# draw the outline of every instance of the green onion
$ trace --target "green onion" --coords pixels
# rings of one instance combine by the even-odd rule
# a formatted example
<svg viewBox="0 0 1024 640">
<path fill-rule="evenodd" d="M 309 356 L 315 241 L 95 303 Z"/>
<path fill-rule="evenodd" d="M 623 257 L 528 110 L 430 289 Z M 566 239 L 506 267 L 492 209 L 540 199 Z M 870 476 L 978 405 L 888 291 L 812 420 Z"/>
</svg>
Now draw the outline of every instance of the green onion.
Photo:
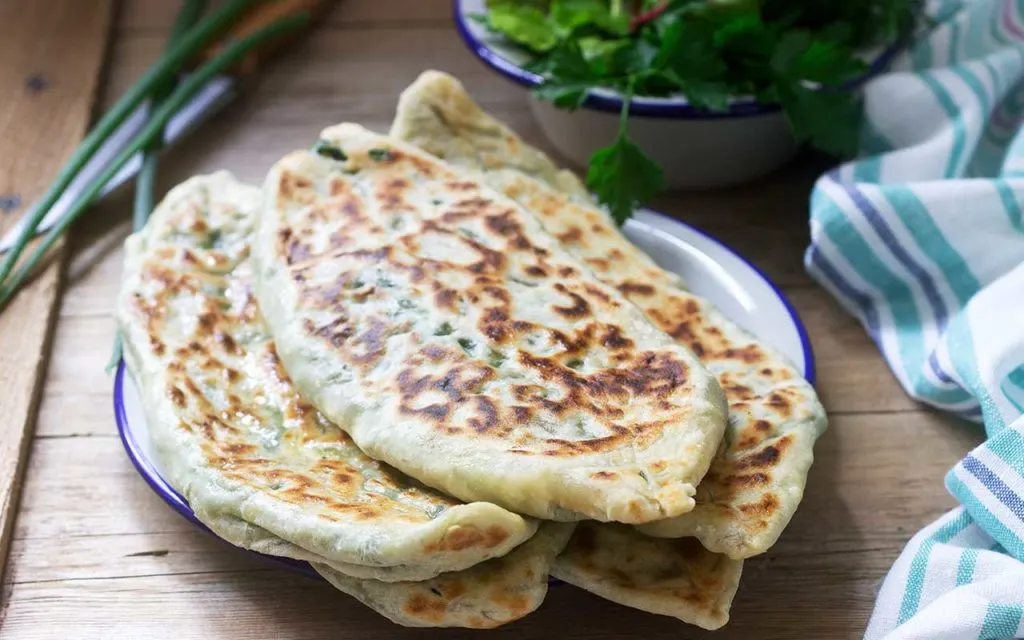
<svg viewBox="0 0 1024 640">
<path fill-rule="evenodd" d="M 156 174 L 158 166 L 158 153 L 163 141 L 163 127 L 158 138 L 143 151 L 140 171 L 137 178 L 133 209 L 133 231 L 138 231 L 143 228 L 154 207 Z M 206 0 L 185 0 L 175 19 L 168 37 L 167 52 L 171 49 L 197 21 L 206 8 Z M 122 358 L 123 350 L 123 337 L 117 329 L 111 357 L 105 368 L 108 374 L 116 367 Z M 155 108 L 163 102 L 174 88 L 176 79 L 172 76 L 164 84 L 154 91 L 150 105 Z"/>
<path fill-rule="evenodd" d="M 252 49 L 266 40 L 279 36 L 308 24 L 311 18 L 309 12 L 300 12 L 280 20 L 244 38 L 232 42 L 213 58 L 190 75 L 151 116 L 149 122 L 133 140 L 89 186 L 80 198 L 46 235 L 26 261 L 0 289 L 0 309 L 2 309 L 48 251 L 64 232 L 94 200 L 107 182 L 127 163 L 129 159 L 155 140 L 169 120 L 212 78 L 241 59 Z M 40 220 L 32 219 L 19 239 L 26 240 Z M 186 39 L 190 41 L 196 31 L 207 28 L 208 22 L 189 33 Z M 9 255 L 4 267 L 12 258 L 16 255 Z M 177 45 L 173 50 L 178 51 L 183 45 Z M 25 247 L 23 241 L 18 249 Z M 39 211 L 48 209 L 47 205 Z"/>
<path fill-rule="evenodd" d="M 445 321 L 440 326 L 434 333 L 435 336 L 446 336 L 451 334 L 455 331 L 453 327 L 449 322 Z"/>
<path fill-rule="evenodd" d="M 133 206 L 133 230 L 138 231 L 144 226 L 154 207 L 154 196 L 159 149 L 163 146 L 163 127 L 161 127 L 158 138 L 144 149 L 141 167 L 137 178 L 135 196 Z M 184 0 L 170 31 L 164 55 L 168 55 L 196 23 L 205 10 L 207 4 L 206 0 Z M 176 78 L 172 76 L 155 89 L 151 97 L 151 108 L 157 108 L 172 92 L 176 84 Z"/>
<path fill-rule="evenodd" d="M 144 73 L 142 77 L 130 88 L 93 128 L 61 170 L 47 191 L 30 213 L 26 214 L 26 223 L 14 244 L 0 266 L 0 283 L 4 282 L 12 271 L 39 223 L 82 168 L 117 127 L 148 97 L 174 74 L 185 62 L 222 33 L 240 15 L 258 0 L 232 0 L 217 10 L 188 33 Z M 0 306 L 5 295 L 0 293 Z"/>
<path fill-rule="evenodd" d="M 336 146 L 325 140 L 318 140 L 311 149 L 314 153 L 333 160 L 341 162 L 347 160 L 347 156 L 340 147 Z"/>
<path fill-rule="evenodd" d="M 472 355 L 472 352 L 475 348 L 475 343 L 471 340 L 467 338 L 458 338 L 457 342 L 467 355 Z"/>
<path fill-rule="evenodd" d="M 505 361 L 507 359 L 505 355 L 498 351 L 490 348 L 488 355 L 488 362 L 492 367 L 496 368 L 500 368 Z"/>
</svg>

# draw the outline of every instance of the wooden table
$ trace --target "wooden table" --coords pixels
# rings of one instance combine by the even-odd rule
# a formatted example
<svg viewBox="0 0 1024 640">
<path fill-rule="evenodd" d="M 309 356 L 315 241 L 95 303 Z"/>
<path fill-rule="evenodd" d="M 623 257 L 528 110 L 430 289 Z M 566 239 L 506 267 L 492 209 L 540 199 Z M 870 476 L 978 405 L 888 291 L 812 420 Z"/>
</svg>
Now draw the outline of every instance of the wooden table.
<svg viewBox="0 0 1024 640">
<path fill-rule="evenodd" d="M 0 634 L 4 639 L 47 638 L 269 638 L 338 639 L 438 637 L 438 632 L 398 628 L 327 586 L 256 561 L 193 529 L 150 491 L 126 458 L 117 437 L 111 407 L 111 379 L 102 373 L 115 329 L 111 314 L 121 268 L 121 244 L 129 229 L 130 193 L 119 193 L 95 210 L 72 233 L 66 282 L 2 594 Z M 980 437 L 977 429 L 922 408 L 905 397 L 860 326 L 803 273 L 802 252 L 807 243 L 807 194 L 821 162 L 805 158 L 783 172 L 750 187 L 725 192 L 664 196 L 654 205 L 722 239 L 753 260 L 783 288 L 807 323 L 817 356 L 819 390 L 832 419 L 830 428 L 820 441 L 804 504 L 775 549 L 748 562 L 730 624 L 714 638 L 860 638 L 881 579 L 910 535 L 954 504 L 942 486 L 943 475 Z M 449 0 L 346 0 L 308 41 L 272 66 L 260 86 L 168 156 L 162 175 L 164 188 L 190 175 L 226 167 L 255 182 L 282 153 L 307 145 L 322 126 L 347 119 L 386 131 L 398 93 L 424 68 L 438 68 L 458 75 L 482 104 L 542 147 L 545 142 L 528 114 L 523 91 L 479 64 L 460 43 L 449 22 Z M 669 619 L 627 610 L 567 586 L 553 588 L 540 612 L 488 636 L 496 638 L 700 638 L 713 636 Z M 108 104 L 157 55 L 177 4 L 162 0 L 124 1 L 112 32 L 101 102 Z M 452 630 L 442 637 L 482 637 Z"/>
</svg>

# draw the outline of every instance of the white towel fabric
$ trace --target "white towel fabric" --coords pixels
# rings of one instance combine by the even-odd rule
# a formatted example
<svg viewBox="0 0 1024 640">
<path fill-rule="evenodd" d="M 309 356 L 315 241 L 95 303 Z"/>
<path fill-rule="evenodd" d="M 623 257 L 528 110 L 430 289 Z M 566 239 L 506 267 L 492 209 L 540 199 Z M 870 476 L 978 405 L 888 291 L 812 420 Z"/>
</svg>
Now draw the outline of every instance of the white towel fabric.
<svg viewBox="0 0 1024 640">
<path fill-rule="evenodd" d="M 865 637 L 872 639 L 978 639 L 1024 637 L 1024 343 L 1024 137 L 1020 125 L 1024 110 L 1024 0 L 948 0 L 928 5 L 939 24 L 918 39 L 891 69 L 865 86 L 866 121 L 861 158 L 820 177 L 811 200 L 812 242 L 805 259 L 809 272 L 861 321 L 907 392 L 925 403 L 983 424 L 988 439 L 948 472 L 946 487 L 962 505 L 913 537 L 885 580 Z"/>
</svg>

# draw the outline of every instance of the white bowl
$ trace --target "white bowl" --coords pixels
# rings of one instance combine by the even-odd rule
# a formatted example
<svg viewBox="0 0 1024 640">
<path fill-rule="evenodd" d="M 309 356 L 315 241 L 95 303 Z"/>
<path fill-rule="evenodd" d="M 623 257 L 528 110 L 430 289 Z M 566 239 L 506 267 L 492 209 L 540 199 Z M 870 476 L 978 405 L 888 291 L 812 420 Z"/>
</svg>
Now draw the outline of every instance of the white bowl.
<svg viewBox="0 0 1024 640">
<path fill-rule="evenodd" d="M 670 189 L 700 189 L 735 185 L 758 178 L 782 166 L 793 157 L 798 147 L 779 105 L 761 103 L 751 98 L 735 98 L 724 112 L 712 112 L 694 107 L 682 95 L 662 98 L 635 97 L 630 104 L 629 135 L 663 170 L 666 186 Z M 552 144 L 561 154 L 580 167 L 586 167 L 592 153 L 612 142 L 617 134 L 622 101 L 616 92 L 602 88 L 589 91 L 581 108 L 574 111 L 560 110 L 548 102 L 531 97 L 530 106 L 536 120 Z M 486 12 L 485 0 L 454 0 L 454 23 L 464 42 L 478 58 L 497 72 L 526 87 L 534 87 L 544 82 L 542 77 L 521 67 L 528 59 L 526 52 L 504 41 L 467 16 Z M 893 46 L 872 57 L 869 71 L 858 83 L 884 69 L 899 47 Z"/>
<path fill-rule="evenodd" d="M 628 125 L 630 138 L 661 167 L 667 189 L 680 190 L 720 187 L 747 182 L 769 173 L 787 163 L 796 153 L 798 146 L 781 111 L 773 110 L 738 118 L 687 118 L 631 115 Z M 557 108 L 549 102 L 530 97 L 530 108 L 540 127 L 556 149 L 579 167 L 585 167 L 594 152 L 612 142 L 617 135 L 619 124 L 619 113 L 592 108 L 582 108 L 572 112 Z"/>
</svg>

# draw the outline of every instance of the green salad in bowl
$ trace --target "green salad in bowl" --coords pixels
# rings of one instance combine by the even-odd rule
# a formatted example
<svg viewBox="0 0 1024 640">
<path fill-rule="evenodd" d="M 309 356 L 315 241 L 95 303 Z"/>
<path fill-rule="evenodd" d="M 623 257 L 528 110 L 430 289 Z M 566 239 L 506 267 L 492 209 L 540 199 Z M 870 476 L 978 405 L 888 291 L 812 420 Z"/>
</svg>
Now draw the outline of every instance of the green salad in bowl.
<svg viewBox="0 0 1024 640">
<path fill-rule="evenodd" d="M 620 221 L 662 187 L 709 187 L 743 182 L 777 167 L 803 142 L 842 157 L 856 149 L 860 118 L 856 84 L 882 70 L 916 26 L 922 12 L 920 0 L 455 0 L 455 22 L 464 40 L 483 61 L 513 80 L 533 88 L 535 114 L 554 145 L 568 157 L 587 166 L 587 184 Z M 569 111 L 580 114 L 577 125 L 567 118 Z"/>
</svg>

